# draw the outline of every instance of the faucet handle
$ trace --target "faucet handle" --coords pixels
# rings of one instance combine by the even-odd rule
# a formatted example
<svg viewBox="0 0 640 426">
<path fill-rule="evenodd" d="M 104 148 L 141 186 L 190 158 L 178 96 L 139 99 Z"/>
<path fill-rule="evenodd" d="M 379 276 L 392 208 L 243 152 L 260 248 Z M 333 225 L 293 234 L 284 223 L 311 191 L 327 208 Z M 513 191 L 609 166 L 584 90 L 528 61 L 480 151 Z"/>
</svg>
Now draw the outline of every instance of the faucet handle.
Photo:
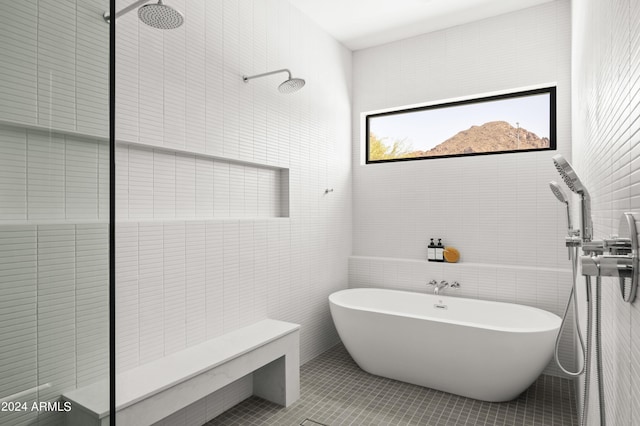
<svg viewBox="0 0 640 426">
<path fill-rule="evenodd" d="M 451 288 L 455 289 L 460 288 L 460 283 L 456 282 L 458 281 L 454 281 L 450 284 L 450 288 Z"/>
<path fill-rule="evenodd" d="M 428 286 L 437 286 L 437 284 L 438 284 L 436 280 L 432 280 L 428 282 L 427 285 Z"/>
</svg>

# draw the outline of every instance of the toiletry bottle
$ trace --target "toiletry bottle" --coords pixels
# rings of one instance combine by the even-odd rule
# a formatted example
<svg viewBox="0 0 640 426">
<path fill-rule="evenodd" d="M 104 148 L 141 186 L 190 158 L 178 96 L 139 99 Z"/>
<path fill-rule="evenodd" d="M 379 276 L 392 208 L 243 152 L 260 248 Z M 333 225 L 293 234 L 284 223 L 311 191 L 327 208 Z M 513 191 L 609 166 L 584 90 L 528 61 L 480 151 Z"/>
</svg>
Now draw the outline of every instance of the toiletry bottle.
<svg viewBox="0 0 640 426">
<path fill-rule="evenodd" d="M 428 246 L 428 255 L 427 257 L 428 261 L 436 261 L 436 246 L 432 237 Z"/>
<path fill-rule="evenodd" d="M 444 262 L 444 247 L 441 241 L 441 239 L 438 239 L 438 242 L 435 248 L 435 260 L 439 262 Z"/>
</svg>

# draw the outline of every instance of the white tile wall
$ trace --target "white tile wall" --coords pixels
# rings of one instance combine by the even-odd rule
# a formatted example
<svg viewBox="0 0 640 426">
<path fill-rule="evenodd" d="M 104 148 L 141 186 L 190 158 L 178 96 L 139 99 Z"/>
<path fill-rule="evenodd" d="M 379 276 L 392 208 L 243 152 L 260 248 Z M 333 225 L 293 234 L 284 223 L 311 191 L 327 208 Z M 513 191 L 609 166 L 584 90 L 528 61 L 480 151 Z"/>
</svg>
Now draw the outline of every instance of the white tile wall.
<svg viewBox="0 0 640 426">
<path fill-rule="evenodd" d="M 26 143 L 26 131 L 18 127 L 1 126 L 0 132 L 2 155 L 0 155 L 0 196 L 3 201 L 0 206 L 0 214 L 3 219 L 8 220 L 18 220 L 27 218 L 27 166 Z"/>
<path fill-rule="evenodd" d="M 37 231 L 35 226 L 15 226 L 0 226 L 0 311 L 3 315 L 3 325 L 0 329 L 0 337 L 4 350 L 0 351 L 0 394 L 2 398 L 38 386 L 38 361 L 35 349 L 38 337 L 37 320 Z M 0 420 L 3 424 L 14 425 L 36 421 L 37 412 L 24 412 L 8 413 L 0 413 Z M 32 403 L 36 398 L 35 394 L 25 396 L 25 401 Z"/>
<path fill-rule="evenodd" d="M 118 73 L 117 138 L 123 142 L 117 145 L 118 283 L 118 367 L 121 371 L 267 317 L 302 323 L 301 358 L 305 363 L 338 341 L 329 317 L 327 298 L 331 291 L 347 287 L 347 263 L 351 247 L 351 201 L 350 162 L 351 53 L 284 0 L 182 0 L 171 5 L 185 13 L 185 25 L 179 30 L 159 33 L 126 16 L 118 21 Z M 166 420 L 172 424 L 199 424 L 251 394 L 251 381 L 243 380 L 229 390 L 221 391 Z M 287 97 L 276 91 L 285 74 L 243 83 L 241 76 L 254 74 L 287 67 L 308 82 L 304 89 Z M 335 189 L 331 196 L 322 195 L 329 184 Z M 117 1 L 118 9 L 127 2 Z"/>
<path fill-rule="evenodd" d="M 205 341 L 207 336 L 207 304 L 206 265 L 207 232 L 206 234 L 207 224 L 203 221 L 186 222 L 185 237 L 185 254 L 186 276 L 185 282 L 186 288 L 185 300 L 186 314 L 185 324 L 186 330 L 185 336 L 186 340 L 186 346 L 190 346 Z"/>
<path fill-rule="evenodd" d="M 28 221 L 42 221 L 107 220 L 109 199 L 108 144 L 104 141 L 76 135 L 67 135 L 60 133 L 51 133 L 40 130 L 28 129 L 10 124 L 0 124 L 0 159 L 2 180 L 0 184 L 0 192 L 3 202 L 0 208 L 0 220 L 21 223 Z"/>
<path fill-rule="evenodd" d="M 3 62 L 0 66 L 0 120 L 43 126 L 56 129 L 77 131 L 95 136 L 107 136 L 108 132 L 108 69 L 108 27 L 102 19 L 102 14 L 108 7 L 108 0 L 91 0 L 85 1 L 65 0 L 60 2 L 41 1 L 37 2 L 10 2 L 3 5 L 2 32 L 0 36 L 3 41 Z"/>
<path fill-rule="evenodd" d="M 76 358 L 77 366 L 76 381 L 78 387 L 94 383 L 109 375 L 109 294 L 108 290 L 109 266 L 108 224 L 76 224 L 75 261 L 75 289 L 76 307 L 75 311 L 76 333 Z"/>
<path fill-rule="evenodd" d="M 140 336 L 139 285 L 138 281 L 139 273 L 138 248 L 139 244 L 138 237 L 138 223 L 117 223 L 116 228 L 116 239 L 117 243 L 116 260 L 116 300 L 118 327 L 118 332 L 116 336 L 117 370 L 123 371 L 139 364 L 140 354 L 139 348 L 140 344 Z"/>
<path fill-rule="evenodd" d="M 27 183 L 27 197 L 29 208 L 29 218 L 45 220 L 57 217 L 64 218 L 66 205 L 65 182 L 65 140 L 64 136 L 35 131 L 29 131 L 27 135 L 27 167 L 29 173 Z"/>
<path fill-rule="evenodd" d="M 0 37 L 3 41 L 3 60 L 0 66 L 0 73 L 3 77 L 0 81 L 0 99 L 4 100 L 0 105 L 0 116 L 6 120 L 34 124 L 38 123 L 38 78 L 37 71 L 38 49 L 38 2 L 13 2 L 3 6 L 2 23 L 0 27 Z"/>
<path fill-rule="evenodd" d="M 640 120 L 638 120 L 640 108 L 640 29 L 637 24 L 640 17 L 640 5 L 634 0 L 602 2 L 590 1 L 574 2 L 572 6 L 573 114 L 573 164 L 591 194 L 595 237 L 602 238 L 617 232 L 620 215 L 627 211 L 640 212 Z M 640 372 L 638 336 L 640 328 L 640 313 L 637 300 L 632 306 L 621 301 L 616 281 L 605 278 L 602 288 L 602 316 L 603 362 L 607 424 L 634 424 L 640 416 Z M 595 389 L 589 403 L 592 408 L 588 424 L 599 424 Z"/>
<path fill-rule="evenodd" d="M 71 129 L 76 128 L 76 93 L 75 89 L 76 57 L 76 1 L 65 1 L 57 3 L 43 1 L 38 3 L 38 61 L 37 65 L 38 81 L 38 117 L 39 123 L 48 127 Z"/>
<path fill-rule="evenodd" d="M 288 217 L 289 213 L 289 170 L 246 163 L 236 163 L 204 156 L 134 145 L 118 145 L 117 164 L 118 200 L 122 200 L 122 205 L 118 204 L 117 220 L 122 221 L 148 219 L 197 219 L 228 218 Z"/>
<path fill-rule="evenodd" d="M 0 22 L 1 55 L 0 76 L 0 220 L 0 327 L 1 349 L 0 399 L 41 386 L 40 391 L 27 394 L 19 399 L 26 402 L 59 400 L 59 393 L 108 377 L 108 251 L 107 224 L 109 201 L 108 146 L 105 141 L 108 127 L 108 27 L 101 17 L 109 2 L 104 0 L 42 1 L 2 2 Z M 30 411 L 25 413 L 0 413 L 0 423 L 4 425 L 32 424 L 63 425 L 61 414 Z"/>
<path fill-rule="evenodd" d="M 530 266 L 567 267 L 563 245 L 563 234 L 556 231 L 564 226 L 563 207 L 549 191 L 547 181 L 558 178 L 550 158 L 555 153 L 543 152 L 428 160 L 412 162 L 364 165 L 360 161 L 362 154 L 361 113 L 378 109 L 556 82 L 558 90 L 558 152 L 570 152 L 570 58 L 569 5 L 567 1 L 556 1 L 544 5 L 354 53 L 354 104 L 353 119 L 354 216 L 358 218 L 354 230 L 354 254 L 419 259 L 425 258 L 429 237 L 436 237 L 460 249 L 466 261 Z M 400 85 L 397 72 L 391 72 L 392 67 L 403 71 Z M 537 31 L 522 31 L 523 28 L 537 28 Z M 544 64 L 546 66 L 526 66 L 522 64 Z"/>
<path fill-rule="evenodd" d="M 76 70 L 75 74 L 76 114 L 76 126 L 78 131 L 94 135 L 109 135 L 109 112 L 108 108 L 109 90 L 109 48 L 108 25 L 105 29 L 105 23 L 101 16 L 109 2 L 102 0 L 85 0 L 76 2 L 76 39 L 75 60 Z"/>
<path fill-rule="evenodd" d="M 563 205 L 555 199 L 548 187 L 549 180 L 559 180 L 550 157 L 556 152 L 537 152 L 364 165 L 361 113 L 380 109 L 551 83 L 557 85 L 557 152 L 571 153 L 570 64 L 570 5 L 568 0 L 560 0 L 531 8 L 360 51 L 354 52 L 353 155 L 354 206 L 353 255 L 350 264 L 350 285 L 376 285 L 425 291 L 424 282 L 432 279 L 464 279 L 469 287 L 458 294 L 485 299 L 514 302 L 541 307 L 561 315 L 571 284 L 571 273 L 564 246 L 566 227 Z M 428 241 L 433 237 L 461 250 L 461 264 L 438 266 L 425 262 Z M 563 358 L 570 358 L 571 342 L 567 337 L 563 343 Z M 556 375 L 559 371 L 551 364 L 546 371 Z"/>
<path fill-rule="evenodd" d="M 139 362 L 143 363 L 152 361 L 165 355 L 164 322 L 164 294 L 163 265 L 164 257 L 163 252 L 164 244 L 163 223 L 140 223 L 138 229 L 138 283 L 139 337 Z M 117 330 L 122 329 L 116 324 Z"/>
<path fill-rule="evenodd" d="M 3 349 L 0 353 L 0 364 L 5 370 L 0 381 L 0 398 L 42 386 L 41 390 L 22 397 L 21 401 L 56 401 L 62 392 L 108 377 L 108 241 L 106 224 L 61 224 L 57 225 L 0 225 L 0 308 L 3 318 L 0 334 Z M 20 414 L 0 414 L 0 423 L 10 425 L 33 421 L 37 415 L 47 424 L 62 424 L 62 418 L 58 415 L 33 412 Z"/>
<path fill-rule="evenodd" d="M 65 196 L 65 214 L 70 218 L 97 219 L 99 205 L 98 200 L 100 194 L 98 186 L 99 174 L 98 165 L 99 161 L 98 152 L 98 143 L 89 143 L 85 140 L 77 137 L 66 137 L 64 165 L 65 172 L 63 189 Z"/>
<path fill-rule="evenodd" d="M 163 280 L 164 310 L 164 354 L 170 354 L 185 348 L 187 335 L 186 328 L 186 255 L 185 247 L 186 231 L 184 221 L 164 224 Z"/>
</svg>

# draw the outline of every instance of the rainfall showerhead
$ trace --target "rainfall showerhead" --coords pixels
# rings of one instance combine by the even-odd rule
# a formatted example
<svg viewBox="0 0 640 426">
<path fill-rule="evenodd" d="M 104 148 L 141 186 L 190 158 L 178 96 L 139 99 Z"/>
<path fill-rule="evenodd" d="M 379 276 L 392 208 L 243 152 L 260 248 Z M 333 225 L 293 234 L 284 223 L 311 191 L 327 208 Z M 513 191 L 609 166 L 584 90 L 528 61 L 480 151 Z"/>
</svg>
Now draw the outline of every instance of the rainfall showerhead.
<svg viewBox="0 0 640 426">
<path fill-rule="evenodd" d="M 138 9 L 138 15 L 140 20 L 144 23 L 152 27 L 160 29 L 174 29 L 180 27 L 184 21 L 183 15 L 177 10 L 163 4 L 162 0 L 159 0 L 157 4 L 148 4 L 143 6 Z"/>
<path fill-rule="evenodd" d="M 306 83 L 304 79 L 298 78 L 290 78 L 279 85 L 278 90 L 282 93 L 289 94 L 287 93 L 292 93 L 296 91 L 301 89 Z"/>
<path fill-rule="evenodd" d="M 148 4 L 143 6 L 138 9 L 138 18 L 144 23 L 152 27 L 159 29 L 174 29 L 179 27 L 183 24 L 184 20 L 182 13 L 171 7 L 163 4 L 163 0 L 158 0 L 157 4 Z M 136 8 L 141 5 L 148 2 L 150 0 L 138 0 L 115 14 L 116 19 Z M 106 22 L 110 22 L 110 16 L 108 12 L 104 12 L 103 16 Z"/>
<path fill-rule="evenodd" d="M 273 71 L 252 76 L 248 76 L 244 75 L 242 80 L 246 83 L 251 79 L 263 77 L 274 74 L 284 72 L 288 72 L 288 79 L 281 83 L 278 88 L 279 91 L 286 94 L 295 92 L 301 89 L 306 83 L 304 79 L 298 78 L 292 78 L 291 73 L 288 69 L 281 69 L 279 70 Z"/>
<path fill-rule="evenodd" d="M 570 190 L 581 196 L 581 225 L 582 237 L 584 241 L 591 241 L 593 228 L 591 214 L 591 207 L 590 196 L 587 190 L 570 164 L 560 153 L 552 157 L 555 166 L 557 170 Z M 554 190 L 554 194 L 558 197 L 558 196 Z"/>
</svg>

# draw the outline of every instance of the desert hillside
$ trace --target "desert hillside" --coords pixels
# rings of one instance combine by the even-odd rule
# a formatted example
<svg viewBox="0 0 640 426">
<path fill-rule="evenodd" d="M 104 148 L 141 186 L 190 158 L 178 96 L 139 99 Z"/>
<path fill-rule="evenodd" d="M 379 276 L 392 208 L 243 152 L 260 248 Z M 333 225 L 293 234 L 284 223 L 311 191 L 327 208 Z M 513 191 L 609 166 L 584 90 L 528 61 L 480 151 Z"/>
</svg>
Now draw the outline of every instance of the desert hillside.
<svg viewBox="0 0 640 426">
<path fill-rule="evenodd" d="M 541 138 L 523 128 L 516 128 L 504 121 L 495 121 L 493 122 L 488 122 L 480 126 L 473 126 L 467 130 L 462 131 L 428 151 L 415 151 L 408 154 L 407 157 L 417 157 L 450 155 L 463 153 L 465 154 L 494 151 L 507 151 L 521 149 L 532 149 L 549 147 L 549 138 Z"/>
</svg>

